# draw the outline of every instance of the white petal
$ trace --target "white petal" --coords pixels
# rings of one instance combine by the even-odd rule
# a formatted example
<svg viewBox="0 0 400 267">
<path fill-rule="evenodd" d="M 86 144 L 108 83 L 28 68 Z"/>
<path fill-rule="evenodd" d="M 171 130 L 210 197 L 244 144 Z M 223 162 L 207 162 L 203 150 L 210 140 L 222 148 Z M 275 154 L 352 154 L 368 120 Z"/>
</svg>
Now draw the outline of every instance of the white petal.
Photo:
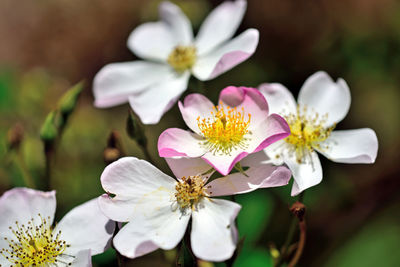
<svg viewBox="0 0 400 267">
<path fill-rule="evenodd" d="M 235 237 L 236 228 L 234 221 L 241 207 L 240 205 L 230 201 L 219 199 L 203 199 L 199 204 L 199 208 L 193 212 L 193 217 L 191 233 L 191 246 L 194 254 L 199 258 L 208 261 L 222 261 L 230 258 L 235 250 L 237 241 Z"/>
<path fill-rule="evenodd" d="M 187 45 L 191 43 L 193 38 L 193 35 L 190 22 L 177 6 L 168 2 L 160 3 L 160 7 L 159 11 L 162 21 L 145 23 L 137 27 L 129 36 L 127 44 L 130 49 L 139 57 L 152 60 L 166 62 L 168 56 L 173 50 L 176 45 Z"/>
<path fill-rule="evenodd" d="M 96 255 L 105 251 L 109 247 L 112 236 L 114 232 L 115 223 L 107 218 L 100 210 L 97 198 L 95 198 L 76 207 L 66 214 L 63 218 L 57 225 L 55 229 L 55 233 L 61 232 L 61 239 L 67 242 L 70 246 L 67 250 L 69 254 L 75 255 L 82 250 L 91 249 L 92 255 Z"/>
<path fill-rule="evenodd" d="M 292 173 L 295 183 L 292 188 L 291 196 L 297 195 L 306 189 L 318 184 L 322 181 L 322 168 L 318 156 L 316 152 L 311 152 L 307 158 L 307 160 L 301 163 L 298 163 L 296 157 L 293 155 L 285 155 L 284 158 L 285 163 L 287 164 Z"/>
<path fill-rule="evenodd" d="M 317 112 L 321 117 L 328 113 L 328 117 L 325 125 L 330 126 L 341 121 L 346 116 L 349 109 L 351 100 L 350 91 L 346 83 L 343 79 L 339 79 L 336 83 L 324 72 L 321 71 L 314 74 L 307 79 L 299 92 L 298 103 L 307 107 L 307 112 Z"/>
<path fill-rule="evenodd" d="M 255 51 L 258 43 L 259 35 L 258 31 L 254 29 L 249 29 L 238 36 L 207 54 L 202 56 L 199 56 L 195 64 L 192 69 L 193 75 L 200 80 L 204 81 L 212 79 L 229 70 L 235 66 L 249 58 Z"/>
<path fill-rule="evenodd" d="M 152 85 L 145 90 L 139 93 L 129 97 L 129 102 L 132 108 L 144 124 L 154 124 L 158 123 L 164 113 L 168 111 L 176 102 L 180 96 L 187 88 L 190 75 L 189 71 L 179 75 L 174 73 L 174 75 L 168 79 Z"/>
<path fill-rule="evenodd" d="M 203 141 L 202 137 L 189 131 L 187 131 L 177 128 L 169 128 L 162 133 L 159 137 L 158 144 L 158 149 L 160 157 L 178 157 L 182 156 L 193 157 L 199 157 L 206 153 L 206 149 L 199 144 Z"/>
<path fill-rule="evenodd" d="M 92 266 L 91 257 L 91 253 L 90 249 L 85 250 L 79 251 L 75 257 L 74 261 L 71 264 L 71 266 L 76 267 L 90 267 Z"/>
<path fill-rule="evenodd" d="M 175 247 L 182 238 L 186 230 L 187 225 L 190 218 L 190 212 L 187 214 L 182 214 L 179 208 L 174 209 L 170 206 L 160 206 L 154 211 L 143 216 L 141 215 L 135 217 L 126 225 L 121 229 L 114 239 L 114 244 L 117 250 L 123 255 L 130 258 L 134 258 L 150 252 L 159 247 L 163 249 L 171 249 Z M 151 203 L 156 206 L 156 202 Z"/>
<path fill-rule="evenodd" d="M 226 1 L 221 4 L 212 11 L 207 17 L 204 21 L 196 37 L 195 43 L 198 50 L 198 55 L 203 55 L 216 47 L 233 36 L 240 24 L 243 18 L 247 5 L 246 1 L 238 0 L 234 2 L 230 1 Z"/>
<path fill-rule="evenodd" d="M 171 75 L 170 67 L 165 64 L 155 63 L 143 61 L 132 61 L 134 62 L 115 63 L 109 64 L 102 68 L 96 75 L 93 82 L 93 92 L 95 99 L 95 106 L 100 108 L 113 106 L 128 102 L 128 97 L 133 94 L 136 94 L 148 88 L 149 86 L 164 80 L 167 80 Z"/>
<path fill-rule="evenodd" d="M 291 114 L 296 114 L 296 108 L 297 104 L 292 94 L 286 87 L 281 84 L 277 83 L 264 83 L 258 87 L 260 91 L 266 99 L 268 103 L 270 113 L 276 113 L 282 115 Z"/>
<path fill-rule="evenodd" d="M 274 187 L 288 184 L 289 180 L 291 177 L 291 172 L 286 167 L 280 166 L 274 166 L 269 163 L 269 159 L 262 150 L 259 152 L 248 156 L 241 161 L 242 168 L 249 168 L 244 172 L 247 176 L 239 172 L 215 179 L 206 185 L 206 192 L 211 196 L 218 196 L 240 194 L 250 192 L 260 188 Z"/>
<path fill-rule="evenodd" d="M 135 212 L 140 212 L 142 206 L 146 204 L 144 200 L 149 201 L 163 201 L 168 204 L 174 192 L 176 183 L 174 179 L 166 175 L 146 161 L 131 157 L 126 157 L 114 162 L 106 167 L 101 177 L 101 182 L 105 191 L 117 195 L 113 198 L 105 196 L 99 198 L 100 207 L 106 216 L 116 221 L 129 221 L 135 214 Z"/>
<path fill-rule="evenodd" d="M 142 256 L 151 252 L 159 248 L 158 246 L 151 241 L 139 226 L 138 228 L 136 223 L 128 223 L 120 230 L 113 240 L 113 244 L 117 251 L 122 255 L 129 258 L 134 258 Z"/>
<path fill-rule="evenodd" d="M 166 22 L 170 28 L 175 40 L 177 41 L 179 45 L 190 45 L 193 40 L 193 33 L 191 24 L 189 20 L 179 7 L 174 4 L 170 2 L 165 1 L 160 4 L 159 10 L 160 16 L 164 22 Z"/>
<path fill-rule="evenodd" d="M 364 128 L 364 129 L 333 131 L 327 140 L 326 140 L 321 144 L 323 147 L 328 146 L 328 148 L 320 149 L 318 151 L 329 159 L 335 162 L 348 163 L 374 163 L 377 155 L 378 145 L 378 141 L 375 133 L 372 129 Z"/>
<path fill-rule="evenodd" d="M 127 45 L 131 50 L 137 56 L 141 58 L 146 59 L 162 62 L 166 62 L 169 55 L 178 43 L 178 41 L 173 34 L 169 25 L 166 22 L 160 21 L 158 22 L 151 22 L 142 24 L 137 27 L 130 35 L 127 42 Z"/>
<path fill-rule="evenodd" d="M 38 215 L 39 213 L 44 220 L 45 218 L 50 225 L 52 225 L 56 208 L 56 202 L 55 191 L 46 192 L 25 188 L 14 188 L 4 193 L 0 199 L 0 212 L 1 216 L 0 225 L 0 230 L 1 236 L 7 236 L 8 234 L 12 234 L 8 228 L 11 226 L 16 229 L 15 221 L 18 221 L 20 225 L 23 224 L 27 224 L 33 217 L 35 225 L 40 225 L 42 221 Z"/>
<path fill-rule="evenodd" d="M 284 164 L 283 158 L 282 155 L 284 149 L 286 148 L 287 144 L 284 140 L 280 140 L 270 145 L 263 150 L 269 158 L 272 164 L 276 165 L 280 165 Z"/>
<path fill-rule="evenodd" d="M 180 179 L 185 176 L 185 177 L 192 176 L 201 175 L 209 171 L 212 167 L 203 160 L 204 159 L 198 158 L 187 158 L 184 157 L 180 158 L 165 158 L 166 162 L 167 160 L 168 165 L 174 174 L 178 179 Z M 212 173 L 208 173 L 207 177 L 211 176 Z"/>
</svg>

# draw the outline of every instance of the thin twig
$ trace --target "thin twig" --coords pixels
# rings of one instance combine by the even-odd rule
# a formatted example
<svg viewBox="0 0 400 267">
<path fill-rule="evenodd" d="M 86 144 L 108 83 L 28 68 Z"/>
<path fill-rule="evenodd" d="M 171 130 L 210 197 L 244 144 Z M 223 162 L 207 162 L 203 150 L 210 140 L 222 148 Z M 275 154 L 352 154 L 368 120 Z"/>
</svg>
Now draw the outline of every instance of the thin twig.
<svg viewBox="0 0 400 267">
<path fill-rule="evenodd" d="M 306 226 L 305 219 L 303 219 L 303 220 L 299 222 L 300 234 L 300 236 L 298 246 L 296 252 L 294 256 L 290 262 L 288 266 L 289 267 L 295 267 L 300 258 L 304 249 L 306 238 Z"/>
</svg>

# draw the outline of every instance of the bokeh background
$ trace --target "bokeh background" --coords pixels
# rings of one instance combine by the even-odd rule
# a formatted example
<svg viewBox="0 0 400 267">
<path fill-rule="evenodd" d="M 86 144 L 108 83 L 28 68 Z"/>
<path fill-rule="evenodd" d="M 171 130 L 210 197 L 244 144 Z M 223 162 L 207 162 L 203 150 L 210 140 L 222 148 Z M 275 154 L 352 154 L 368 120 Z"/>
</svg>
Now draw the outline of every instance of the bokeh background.
<svg viewBox="0 0 400 267">
<path fill-rule="evenodd" d="M 249 0 L 247 12 L 238 33 L 252 26 L 260 31 L 260 42 L 256 52 L 249 60 L 214 80 L 204 83 L 204 93 L 215 101 L 220 90 L 229 85 L 256 86 L 264 82 L 280 82 L 287 86 L 296 96 L 305 79 L 318 70 L 325 70 L 334 78 L 343 77 L 351 88 L 352 104 L 348 115 L 336 129 L 374 128 L 379 140 L 379 153 L 374 165 L 354 165 L 338 164 L 322 159 L 324 178 L 322 183 L 306 191 L 305 199 L 308 230 L 306 248 L 298 266 L 399 266 L 400 218 L 399 132 L 400 128 L 400 1 L 394 0 L 301 1 L 287 0 Z M 157 19 L 158 0 L 141 1 L 137 0 L 112 1 L 52 0 L 0 0 L 0 193 L 16 186 L 25 186 L 24 177 L 31 176 L 38 189 L 43 189 L 45 172 L 43 145 L 39 137 L 40 128 L 47 114 L 56 107 L 58 100 L 69 87 L 81 80 L 86 80 L 86 85 L 75 111 L 70 119 L 60 142 L 52 172 L 51 188 L 57 190 L 58 220 L 74 206 L 104 193 L 98 179 L 105 166 L 103 154 L 111 130 L 118 132 L 127 155 L 146 158 L 135 142 L 127 137 L 125 128 L 129 105 L 102 110 L 94 108 L 91 87 L 93 77 L 101 67 L 108 63 L 134 60 L 135 56 L 125 47 L 128 34 L 140 23 Z M 290 186 L 269 190 L 261 190 L 235 198 L 244 206 L 238 218 L 240 235 L 245 237 L 244 246 L 235 266 L 270 266 L 269 248 L 274 244 L 279 248 L 284 241 L 290 222 L 289 205 L 296 200 L 290 196 Z M 159 124 L 145 127 L 150 153 L 162 170 L 168 172 L 165 161 L 157 156 L 156 142 L 160 133 L 168 127 L 185 127 L 178 110 L 175 106 L 163 118 Z M 208 12 L 222 1 L 188 0 L 176 0 L 197 29 Z M 171 266 L 174 259 L 174 251 L 167 252 L 157 251 L 149 255 L 127 263 L 128 266 Z M 9 150 L 10 131 L 17 123 L 24 132 L 19 149 Z M 115 253 L 110 249 L 106 254 L 94 257 L 94 266 L 116 266 Z"/>
</svg>

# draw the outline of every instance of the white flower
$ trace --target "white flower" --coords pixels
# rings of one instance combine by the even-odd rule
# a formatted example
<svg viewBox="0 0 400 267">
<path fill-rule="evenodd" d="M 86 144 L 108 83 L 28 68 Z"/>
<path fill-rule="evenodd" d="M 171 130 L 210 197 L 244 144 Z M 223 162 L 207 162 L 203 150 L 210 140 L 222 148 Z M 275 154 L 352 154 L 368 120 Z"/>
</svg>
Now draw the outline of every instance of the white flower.
<svg viewBox="0 0 400 267">
<path fill-rule="evenodd" d="M 55 227 L 52 226 L 56 207 L 55 191 L 44 192 L 26 188 L 15 188 L 4 193 L 0 199 L 0 266 L 67 266 L 84 267 L 91 266 L 91 256 L 104 252 L 108 246 L 114 231 L 114 223 L 104 216 L 100 210 L 96 198 L 72 209 Z"/>
<path fill-rule="evenodd" d="M 210 175 L 210 166 L 201 159 L 179 158 L 168 158 L 167 161 L 177 180 L 163 173 L 146 161 L 130 157 L 123 158 L 107 166 L 101 177 L 101 182 L 104 190 L 109 193 L 99 197 L 99 204 L 104 214 L 115 221 L 128 222 L 118 233 L 113 240 L 114 247 L 123 255 L 130 258 L 134 258 L 151 252 L 159 248 L 166 249 L 173 249 L 184 236 L 190 218 L 192 218 L 190 240 L 193 253 L 199 258 L 210 261 L 222 261 L 231 257 L 236 247 L 237 232 L 234 220 L 241 206 L 228 200 L 211 198 L 211 196 L 220 196 L 250 192 L 258 188 L 286 185 L 291 175 L 289 170 L 284 167 L 264 163 L 267 159 L 262 151 L 245 158 L 242 163 L 248 177 L 239 172 L 207 182 Z M 109 197 L 110 192 L 116 197 Z"/>
<path fill-rule="evenodd" d="M 340 78 L 336 83 L 324 72 L 317 72 L 306 80 L 299 93 L 297 105 L 289 90 L 282 85 L 276 83 L 260 85 L 259 89 L 263 93 L 269 104 L 270 111 L 282 115 L 287 121 L 290 127 L 291 135 L 285 139 L 277 142 L 265 149 L 266 154 L 278 164 L 286 163 L 292 172 L 294 179 L 292 195 L 296 195 L 304 190 L 321 182 L 323 176 L 322 169 L 316 150 L 332 161 L 343 163 L 373 163 L 377 157 L 378 143 L 375 132 L 371 129 L 367 128 L 352 130 L 343 130 L 333 131 L 337 123 L 345 117 L 350 107 L 351 98 L 349 89 L 345 81 Z"/>
<path fill-rule="evenodd" d="M 243 17 L 247 5 L 245 0 L 238 0 L 233 2 L 224 2 L 210 13 L 202 25 L 196 38 L 194 39 L 191 25 L 188 19 L 177 6 L 169 2 L 164 2 L 160 4 L 159 10 L 161 21 L 146 23 L 139 26 L 132 32 L 128 40 L 128 47 L 139 57 L 145 59 L 131 62 L 108 64 L 95 76 L 93 89 L 96 107 L 109 107 L 128 102 L 144 124 L 154 124 L 158 122 L 164 113 L 170 109 L 187 88 L 190 74 L 202 81 L 212 79 L 244 61 L 253 54 L 258 43 L 259 32 L 254 29 L 249 29 L 233 39 L 229 40 L 235 33 Z"/>
</svg>

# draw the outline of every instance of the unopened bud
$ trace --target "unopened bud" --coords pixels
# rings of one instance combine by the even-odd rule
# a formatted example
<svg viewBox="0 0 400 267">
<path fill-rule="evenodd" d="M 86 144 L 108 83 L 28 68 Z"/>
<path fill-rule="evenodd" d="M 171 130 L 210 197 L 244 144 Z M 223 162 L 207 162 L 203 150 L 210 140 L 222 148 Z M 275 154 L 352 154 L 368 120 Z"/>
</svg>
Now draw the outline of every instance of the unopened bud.
<svg viewBox="0 0 400 267">
<path fill-rule="evenodd" d="M 48 142 L 50 142 L 56 139 L 58 133 L 57 128 L 55 124 L 55 119 L 56 113 L 55 111 L 51 111 L 47 116 L 41 128 L 40 133 L 40 137 L 43 141 Z"/>
<path fill-rule="evenodd" d="M 112 131 L 109 136 L 107 140 L 107 145 L 103 153 L 103 157 L 106 164 L 109 164 L 117 160 L 121 157 L 125 155 L 124 154 L 121 143 L 119 133 L 116 131 Z"/>
<path fill-rule="evenodd" d="M 84 82 L 79 82 L 79 83 L 70 88 L 67 92 L 63 95 L 58 104 L 58 108 L 63 116 L 67 116 L 71 113 L 72 113 L 76 106 L 78 98 L 82 91 L 84 86 Z"/>
<path fill-rule="evenodd" d="M 121 155 L 120 151 L 116 148 L 107 148 L 109 147 L 105 148 L 103 154 L 104 160 L 106 164 L 109 164 L 117 160 L 121 157 Z"/>
<path fill-rule="evenodd" d="M 306 208 L 304 204 L 300 202 L 297 201 L 291 206 L 290 211 L 300 220 L 298 221 L 303 221 L 304 216 L 306 211 Z"/>
<path fill-rule="evenodd" d="M 9 130 L 7 133 L 7 145 L 9 149 L 18 149 L 23 139 L 24 135 L 24 130 L 22 124 L 18 123 L 15 126 L 10 129 Z"/>
</svg>

